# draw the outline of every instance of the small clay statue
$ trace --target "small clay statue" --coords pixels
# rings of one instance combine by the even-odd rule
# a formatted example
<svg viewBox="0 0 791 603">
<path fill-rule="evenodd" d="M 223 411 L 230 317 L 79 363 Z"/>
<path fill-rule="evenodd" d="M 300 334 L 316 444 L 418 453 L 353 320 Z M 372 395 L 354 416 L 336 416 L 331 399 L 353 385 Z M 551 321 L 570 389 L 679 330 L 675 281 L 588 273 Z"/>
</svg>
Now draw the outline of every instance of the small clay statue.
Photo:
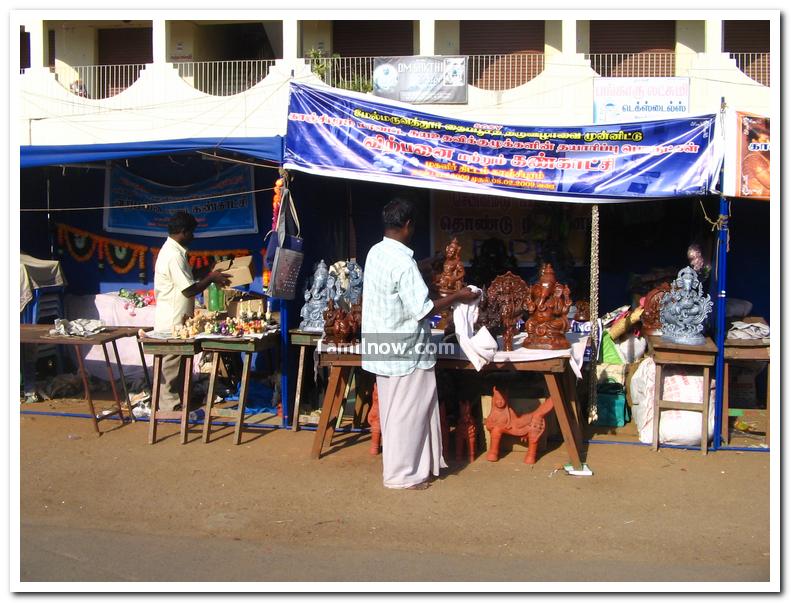
<svg viewBox="0 0 791 603">
<path fill-rule="evenodd" d="M 305 289 L 304 296 L 305 302 L 300 312 L 302 319 L 299 325 L 299 329 L 309 331 L 322 331 L 324 327 L 323 313 L 327 305 L 328 293 L 326 286 L 329 273 L 326 265 L 322 259 L 315 269 L 310 287 Z"/>
<path fill-rule="evenodd" d="M 381 427 L 379 413 L 379 405 L 378 388 L 376 383 L 374 383 L 372 394 L 372 403 L 368 415 L 367 420 L 369 424 L 371 436 L 371 443 L 369 451 L 371 455 L 378 455 L 380 450 L 381 440 Z"/>
<path fill-rule="evenodd" d="M 351 306 L 358 303 L 362 295 L 363 279 L 363 271 L 359 264 L 354 260 L 350 260 L 346 265 L 349 281 L 348 288 L 346 294 L 348 304 Z"/>
<path fill-rule="evenodd" d="M 517 415 L 510 406 L 506 397 L 495 385 L 493 391 L 491 411 L 485 420 L 484 425 L 491 433 L 490 446 L 487 456 L 487 460 L 494 462 L 499 459 L 499 448 L 502 435 L 507 434 L 517 436 L 529 446 L 524 460 L 525 464 L 535 464 L 539 442 L 546 428 L 545 417 L 554 407 L 551 398 L 547 398 L 534 412 Z"/>
<path fill-rule="evenodd" d="M 586 322 L 590 321 L 590 309 L 589 302 L 585 301 L 576 301 L 576 311 L 574 319 L 579 322 Z"/>
<path fill-rule="evenodd" d="M 472 463 L 475 459 L 477 428 L 471 412 L 471 405 L 470 401 L 459 401 L 459 409 L 460 415 L 457 421 L 455 432 L 455 449 L 457 461 L 462 461 L 464 457 L 464 449 L 467 448 L 469 462 Z"/>
<path fill-rule="evenodd" d="M 532 285 L 526 308 L 531 314 L 525 325 L 527 336 L 523 343 L 523 347 L 534 349 L 566 349 L 571 346 L 565 336 L 569 326 L 567 315 L 572 302 L 568 286 L 556 282 L 555 274 L 551 264 L 544 264 L 538 282 Z"/>
<path fill-rule="evenodd" d="M 461 247 L 456 238 L 453 238 L 448 244 L 445 249 L 445 259 L 443 265 L 442 271 L 436 280 L 436 288 L 439 293 L 443 297 L 459 290 L 464 286 L 464 279 L 465 273 L 463 264 L 461 258 Z M 437 328 L 442 329 L 447 329 L 451 323 L 450 314 L 450 308 L 441 311 L 441 318 Z"/>
</svg>

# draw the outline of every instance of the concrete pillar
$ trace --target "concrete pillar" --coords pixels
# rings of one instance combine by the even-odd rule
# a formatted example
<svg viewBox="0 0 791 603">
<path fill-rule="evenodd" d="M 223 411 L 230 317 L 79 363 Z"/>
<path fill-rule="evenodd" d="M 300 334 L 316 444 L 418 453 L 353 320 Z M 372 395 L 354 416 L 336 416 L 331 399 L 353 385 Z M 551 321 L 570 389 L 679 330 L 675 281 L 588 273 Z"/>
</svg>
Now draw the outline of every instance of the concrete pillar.
<svg viewBox="0 0 791 603">
<path fill-rule="evenodd" d="M 163 19 L 152 19 L 152 52 L 154 64 L 163 64 L 167 62 L 168 56 L 167 52 L 170 23 Z"/>
<path fill-rule="evenodd" d="M 705 52 L 717 54 L 723 52 L 723 20 L 706 20 L 705 25 Z"/>
<path fill-rule="evenodd" d="M 45 33 L 44 20 L 32 20 L 24 23 L 25 31 L 29 33 L 30 47 L 30 63 L 31 69 L 38 69 L 47 66 L 45 49 L 45 45 L 48 39 Z"/>
<path fill-rule="evenodd" d="M 298 56 L 299 30 L 299 21 L 296 19 L 283 19 L 282 23 L 283 33 L 283 58 L 285 61 L 296 60 Z"/>
<path fill-rule="evenodd" d="M 421 19 L 419 22 L 419 55 L 424 56 L 433 56 L 435 53 L 435 20 L 431 19 Z"/>
<path fill-rule="evenodd" d="M 577 19 L 563 19 L 561 27 L 561 51 L 565 54 L 577 54 Z"/>
</svg>

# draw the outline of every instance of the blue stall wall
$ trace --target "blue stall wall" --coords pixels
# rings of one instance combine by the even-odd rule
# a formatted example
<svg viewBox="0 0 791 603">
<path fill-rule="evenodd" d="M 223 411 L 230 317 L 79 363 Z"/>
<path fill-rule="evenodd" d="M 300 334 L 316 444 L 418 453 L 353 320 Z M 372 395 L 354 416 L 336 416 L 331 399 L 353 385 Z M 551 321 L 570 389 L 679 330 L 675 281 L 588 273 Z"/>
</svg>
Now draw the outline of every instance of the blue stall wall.
<svg viewBox="0 0 791 603">
<path fill-rule="evenodd" d="M 294 172 L 291 188 L 300 219 L 305 255 L 295 300 L 289 304 L 289 328 L 297 327 L 303 299 L 302 293 L 316 263 L 323 258 L 327 264 L 354 256 L 363 265 L 369 249 L 382 238 L 381 210 L 389 200 L 402 193 L 414 199 L 418 212 L 414 245 L 416 260 L 431 255 L 430 234 L 430 191 L 393 185 L 322 177 Z M 701 202 L 709 218 L 718 214 L 717 198 L 699 198 L 600 206 L 600 314 L 631 302 L 629 275 L 645 273 L 656 267 L 671 267 L 677 271 L 687 264 L 686 249 L 691 242 L 700 241 L 709 257 L 713 257 L 716 234 L 704 217 Z M 735 200 L 732 209 L 728 295 L 752 301 L 754 313 L 769 319 L 769 203 Z M 104 171 L 90 169 L 32 168 L 21 171 L 21 204 L 23 208 L 46 207 L 48 178 L 52 207 L 99 207 L 103 204 Z M 146 259 L 146 283 L 139 282 L 136 269 L 126 275 L 118 275 L 108 266 L 99 271 L 95 259 L 85 263 L 75 262 L 67 253 L 61 258 L 71 294 L 88 294 L 128 288 L 153 288 L 153 270 L 150 253 Z M 130 160 L 129 169 L 154 181 L 176 185 L 197 181 L 226 166 L 190 156 L 173 158 L 161 157 Z M 253 252 L 256 280 L 249 289 L 262 292 L 263 238 L 271 222 L 271 191 L 256 194 L 260 234 L 195 240 L 195 249 L 249 248 Z M 21 250 L 37 257 L 48 258 L 52 234 L 48 231 L 46 213 L 21 213 Z M 149 246 L 161 246 L 163 239 L 102 232 L 102 210 L 53 213 L 52 219 L 113 238 Z M 589 298 L 588 267 L 569 268 L 559 277 L 569 284 L 574 299 Z M 273 187 L 277 174 L 275 169 L 255 168 L 255 188 Z M 538 268 L 521 268 L 518 273 L 530 283 L 536 278 Z M 435 242 L 441 250 L 445 243 Z"/>
</svg>

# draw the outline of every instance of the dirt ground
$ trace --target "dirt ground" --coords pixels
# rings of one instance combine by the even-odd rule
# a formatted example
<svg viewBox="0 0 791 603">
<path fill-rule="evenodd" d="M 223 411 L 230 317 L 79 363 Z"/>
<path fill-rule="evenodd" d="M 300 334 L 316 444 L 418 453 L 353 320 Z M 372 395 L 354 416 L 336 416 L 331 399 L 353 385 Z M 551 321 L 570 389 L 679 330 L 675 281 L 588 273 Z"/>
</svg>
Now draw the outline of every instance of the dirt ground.
<svg viewBox="0 0 791 603">
<path fill-rule="evenodd" d="M 506 590 L 531 591 L 530 582 L 636 582 L 632 590 L 674 588 L 668 584 L 651 587 L 650 582 L 770 581 L 770 454 L 721 450 L 703 457 L 698 451 L 600 443 L 588 445 L 585 454 L 594 477 L 569 477 L 560 468 L 567 458 L 561 442 L 552 442 L 534 467 L 523 464 L 523 452 L 515 449 L 493 464 L 480 454 L 472 464 L 456 463 L 425 491 L 391 491 L 381 485 L 381 457 L 369 454 L 369 434 L 339 434 L 320 460 L 308 459 L 314 431 L 246 430 L 239 447 L 231 443 L 232 427 L 219 428 L 210 444 L 200 442 L 200 426 L 193 427 L 187 445 L 178 444 L 178 424 L 164 424 L 157 444 L 147 445 L 147 422 L 120 425 L 111 419 L 100 424 L 108 432 L 98 438 L 87 419 L 24 414 L 20 415 L 20 576 L 22 589 L 32 581 L 237 581 L 282 583 L 250 585 L 250 590 L 279 589 L 312 590 L 314 581 L 351 582 L 340 590 L 379 590 L 382 586 L 363 587 L 364 582 L 447 582 L 447 590 L 457 590 L 456 582 L 503 582 Z M 24 411 L 86 412 L 82 401 L 60 400 L 21 406 Z"/>
</svg>

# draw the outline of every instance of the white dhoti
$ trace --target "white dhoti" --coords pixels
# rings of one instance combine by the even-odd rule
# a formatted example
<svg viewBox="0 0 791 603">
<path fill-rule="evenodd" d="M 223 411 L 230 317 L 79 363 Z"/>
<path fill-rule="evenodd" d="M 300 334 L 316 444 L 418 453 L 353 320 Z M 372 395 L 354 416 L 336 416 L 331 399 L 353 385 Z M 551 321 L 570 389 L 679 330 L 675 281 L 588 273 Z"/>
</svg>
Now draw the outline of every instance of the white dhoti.
<svg viewBox="0 0 791 603">
<path fill-rule="evenodd" d="M 441 468 L 448 467 L 443 458 L 441 429 L 435 373 L 432 369 L 415 369 L 411 374 L 403 376 L 377 376 L 380 420 L 382 437 L 383 479 L 384 486 L 390 488 L 406 488 L 426 481 L 430 475 L 438 476 Z"/>
</svg>

